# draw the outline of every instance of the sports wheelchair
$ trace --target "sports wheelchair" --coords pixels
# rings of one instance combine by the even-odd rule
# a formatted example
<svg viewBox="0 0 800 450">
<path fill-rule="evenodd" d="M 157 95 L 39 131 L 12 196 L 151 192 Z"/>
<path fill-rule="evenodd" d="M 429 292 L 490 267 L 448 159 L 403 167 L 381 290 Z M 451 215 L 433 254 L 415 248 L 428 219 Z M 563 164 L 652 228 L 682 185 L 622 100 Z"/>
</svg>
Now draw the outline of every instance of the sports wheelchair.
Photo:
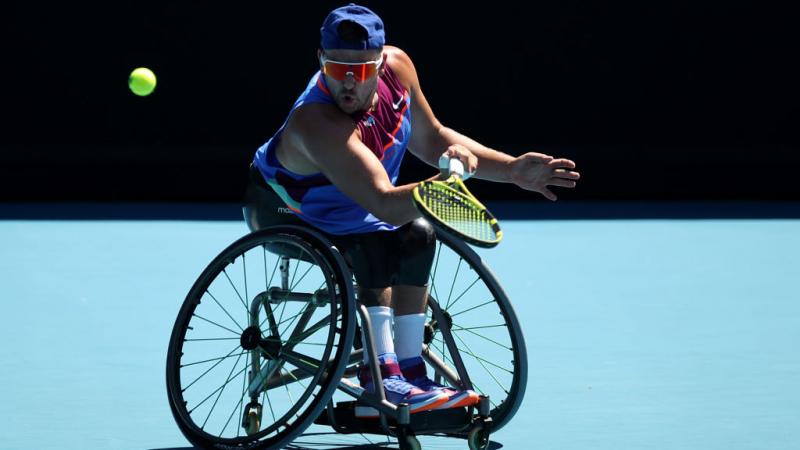
<svg viewBox="0 0 800 450">
<path fill-rule="evenodd" d="M 168 348 L 166 379 L 170 407 L 178 426 L 190 442 L 199 447 L 221 449 L 278 449 L 287 446 L 313 423 L 327 425 L 341 433 L 367 433 L 394 436 L 402 450 L 421 449 L 417 434 L 445 435 L 465 439 L 472 450 L 489 448 L 489 434 L 509 423 L 523 400 L 527 378 L 527 353 L 519 322 L 501 285 L 480 257 L 462 241 L 437 229 L 436 256 L 431 270 L 423 355 L 436 381 L 460 389 L 472 389 L 481 395 L 479 404 L 465 408 L 428 411 L 410 414 L 406 404 L 394 405 L 386 400 L 382 389 L 370 394 L 353 381 L 365 351 L 371 352 L 370 362 L 377 361 L 370 331 L 363 343 L 359 326 L 371 330 L 366 308 L 357 302 L 355 281 L 341 254 L 324 236 L 307 226 L 277 225 L 248 234 L 227 247 L 205 269 L 188 292 L 177 316 Z M 356 401 L 380 411 L 377 419 L 357 419 L 354 413 Z M 378 366 L 369 364 L 374 380 L 382 379 Z"/>
</svg>

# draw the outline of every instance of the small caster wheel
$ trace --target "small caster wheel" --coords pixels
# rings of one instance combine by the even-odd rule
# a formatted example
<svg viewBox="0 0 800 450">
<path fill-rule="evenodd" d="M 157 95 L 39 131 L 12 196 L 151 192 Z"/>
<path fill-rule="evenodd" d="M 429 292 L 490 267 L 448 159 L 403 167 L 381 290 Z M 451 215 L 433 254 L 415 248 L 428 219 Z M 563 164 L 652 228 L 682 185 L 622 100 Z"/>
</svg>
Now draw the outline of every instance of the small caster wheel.
<svg viewBox="0 0 800 450">
<path fill-rule="evenodd" d="M 419 441 L 414 434 L 408 431 L 402 431 L 397 433 L 397 437 L 400 450 L 421 450 L 421 445 Z"/>
<path fill-rule="evenodd" d="M 261 428 L 262 406 L 256 402 L 252 402 L 247 405 L 243 419 L 242 426 L 248 435 L 253 435 L 259 432 Z"/>
<path fill-rule="evenodd" d="M 489 446 L 490 441 L 489 436 L 490 434 L 488 428 L 481 424 L 476 426 L 469 431 L 467 439 L 469 448 L 471 450 L 487 450 Z"/>
</svg>

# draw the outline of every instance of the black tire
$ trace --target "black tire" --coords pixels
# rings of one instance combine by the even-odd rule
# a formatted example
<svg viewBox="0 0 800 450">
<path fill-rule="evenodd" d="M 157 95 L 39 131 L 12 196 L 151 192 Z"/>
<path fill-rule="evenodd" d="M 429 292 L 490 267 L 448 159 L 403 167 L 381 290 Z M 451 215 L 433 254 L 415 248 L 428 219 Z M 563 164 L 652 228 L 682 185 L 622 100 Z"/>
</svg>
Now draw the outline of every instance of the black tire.
<svg viewBox="0 0 800 450">
<path fill-rule="evenodd" d="M 437 252 L 431 272 L 429 287 L 429 301 L 438 304 L 452 323 L 451 331 L 468 375 L 476 392 L 489 396 L 492 430 L 498 430 L 508 423 L 520 406 L 525 393 L 527 381 L 527 352 L 521 328 L 513 307 L 504 290 L 490 269 L 474 251 L 461 240 L 437 229 Z M 429 349 L 444 359 L 445 363 L 455 370 L 453 355 L 449 354 L 439 324 L 433 321 L 432 310 L 429 306 L 427 316 L 426 343 Z"/>
<path fill-rule="evenodd" d="M 398 445 L 400 450 L 422 450 L 421 444 L 417 438 L 410 429 L 406 429 L 401 427 L 397 431 L 397 437 Z"/>
<path fill-rule="evenodd" d="M 467 439 L 468 443 L 469 450 L 487 450 L 489 446 L 490 442 L 488 429 L 483 425 L 477 425 L 469 431 Z"/>
<path fill-rule="evenodd" d="M 350 273 L 342 257 L 324 237 L 306 227 L 275 226 L 252 233 L 234 242 L 212 261 L 192 286 L 178 314 L 169 343 L 166 374 L 169 403 L 178 426 L 189 441 L 202 448 L 282 448 L 305 430 L 324 408 L 335 391 L 345 369 L 355 330 L 355 303 Z M 286 285 L 295 296 L 284 291 L 275 291 L 277 266 L 285 262 L 276 252 L 291 255 L 295 278 Z M 251 390 L 253 369 L 265 372 L 267 367 L 275 368 L 262 387 Z M 256 297 L 250 294 L 248 278 L 263 278 L 263 286 L 259 283 Z M 247 267 L 248 258 L 258 257 L 259 268 Z M 243 278 L 244 284 L 233 281 L 231 275 Z M 264 301 L 267 292 L 272 293 L 272 300 Z M 238 370 L 243 356 L 245 366 Z M 254 303 L 257 314 L 251 314 Z M 228 365 L 235 357 L 233 368 Z M 247 423 L 252 434 L 247 435 Z M 209 359 L 206 354 L 218 356 Z"/>
</svg>

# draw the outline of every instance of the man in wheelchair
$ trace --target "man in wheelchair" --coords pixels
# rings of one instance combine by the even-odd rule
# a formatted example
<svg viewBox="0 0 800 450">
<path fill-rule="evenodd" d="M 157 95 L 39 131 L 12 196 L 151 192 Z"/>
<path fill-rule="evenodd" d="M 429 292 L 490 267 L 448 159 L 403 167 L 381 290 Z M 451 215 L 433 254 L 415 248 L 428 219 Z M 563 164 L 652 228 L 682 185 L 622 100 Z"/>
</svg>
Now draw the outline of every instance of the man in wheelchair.
<svg viewBox="0 0 800 450">
<path fill-rule="evenodd" d="M 486 180 L 513 183 L 524 189 L 540 193 L 550 200 L 557 199 L 547 186 L 574 187 L 579 176 L 572 161 L 533 152 L 514 157 L 489 148 L 439 123 L 421 90 L 412 60 L 399 48 L 385 45 L 383 21 L 366 7 L 352 4 L 333 10 L 323 22 L 318 56 L 320 68 L 293 106 L 283 126 L 255 153 L 246 195 L 245 218 L 251 230 L 279 224 L 296 223 L 310 225 L 322 231 L 337 247 L 353 271 L 358 287 L 358 300 L 367 306 L 387 400 L 408 403 L 412 412 L 468 406 L 478 402 L 478 395 L 471 390 L 457 391 L 438 384 L 427 376 L 425 363 L 420 355 L 423 343 L 428 279 L 435 252 L 435 234 L 430 224 L 423 219 L 412 203 L 412 190 L 418 183 L 395 186 L 403 156 L 408 151 L 435 168 L 442 153 L 461 159 L 467 171 Z M 358 378 L 367 390 L 373 389 L 367 366 L 369 352 L 364 352 L 365 360 Z M 378 417 L 377 411 L 371 408 L 356 408 L 357 417 Z"/>
</svg>

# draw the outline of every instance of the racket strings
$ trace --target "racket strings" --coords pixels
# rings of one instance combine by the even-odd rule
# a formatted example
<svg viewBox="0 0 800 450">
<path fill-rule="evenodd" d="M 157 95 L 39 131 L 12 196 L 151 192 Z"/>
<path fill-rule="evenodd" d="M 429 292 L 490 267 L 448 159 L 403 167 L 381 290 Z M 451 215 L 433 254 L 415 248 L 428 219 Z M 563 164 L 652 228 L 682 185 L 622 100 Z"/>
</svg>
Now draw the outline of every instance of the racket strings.
<svg viewBox="0 0 800 450">
<path fill-rule="evenodd" d="M 420 196 L 428 210 L 440 220 L 455 230 L 475 239 L 483 241 L 497 241 L 497 232 L 496 221 L 480 206 L 474 202 L 467 196 L 451 188 L 433 183 L 427 183 L 420 188 Z"/>
</svg>

